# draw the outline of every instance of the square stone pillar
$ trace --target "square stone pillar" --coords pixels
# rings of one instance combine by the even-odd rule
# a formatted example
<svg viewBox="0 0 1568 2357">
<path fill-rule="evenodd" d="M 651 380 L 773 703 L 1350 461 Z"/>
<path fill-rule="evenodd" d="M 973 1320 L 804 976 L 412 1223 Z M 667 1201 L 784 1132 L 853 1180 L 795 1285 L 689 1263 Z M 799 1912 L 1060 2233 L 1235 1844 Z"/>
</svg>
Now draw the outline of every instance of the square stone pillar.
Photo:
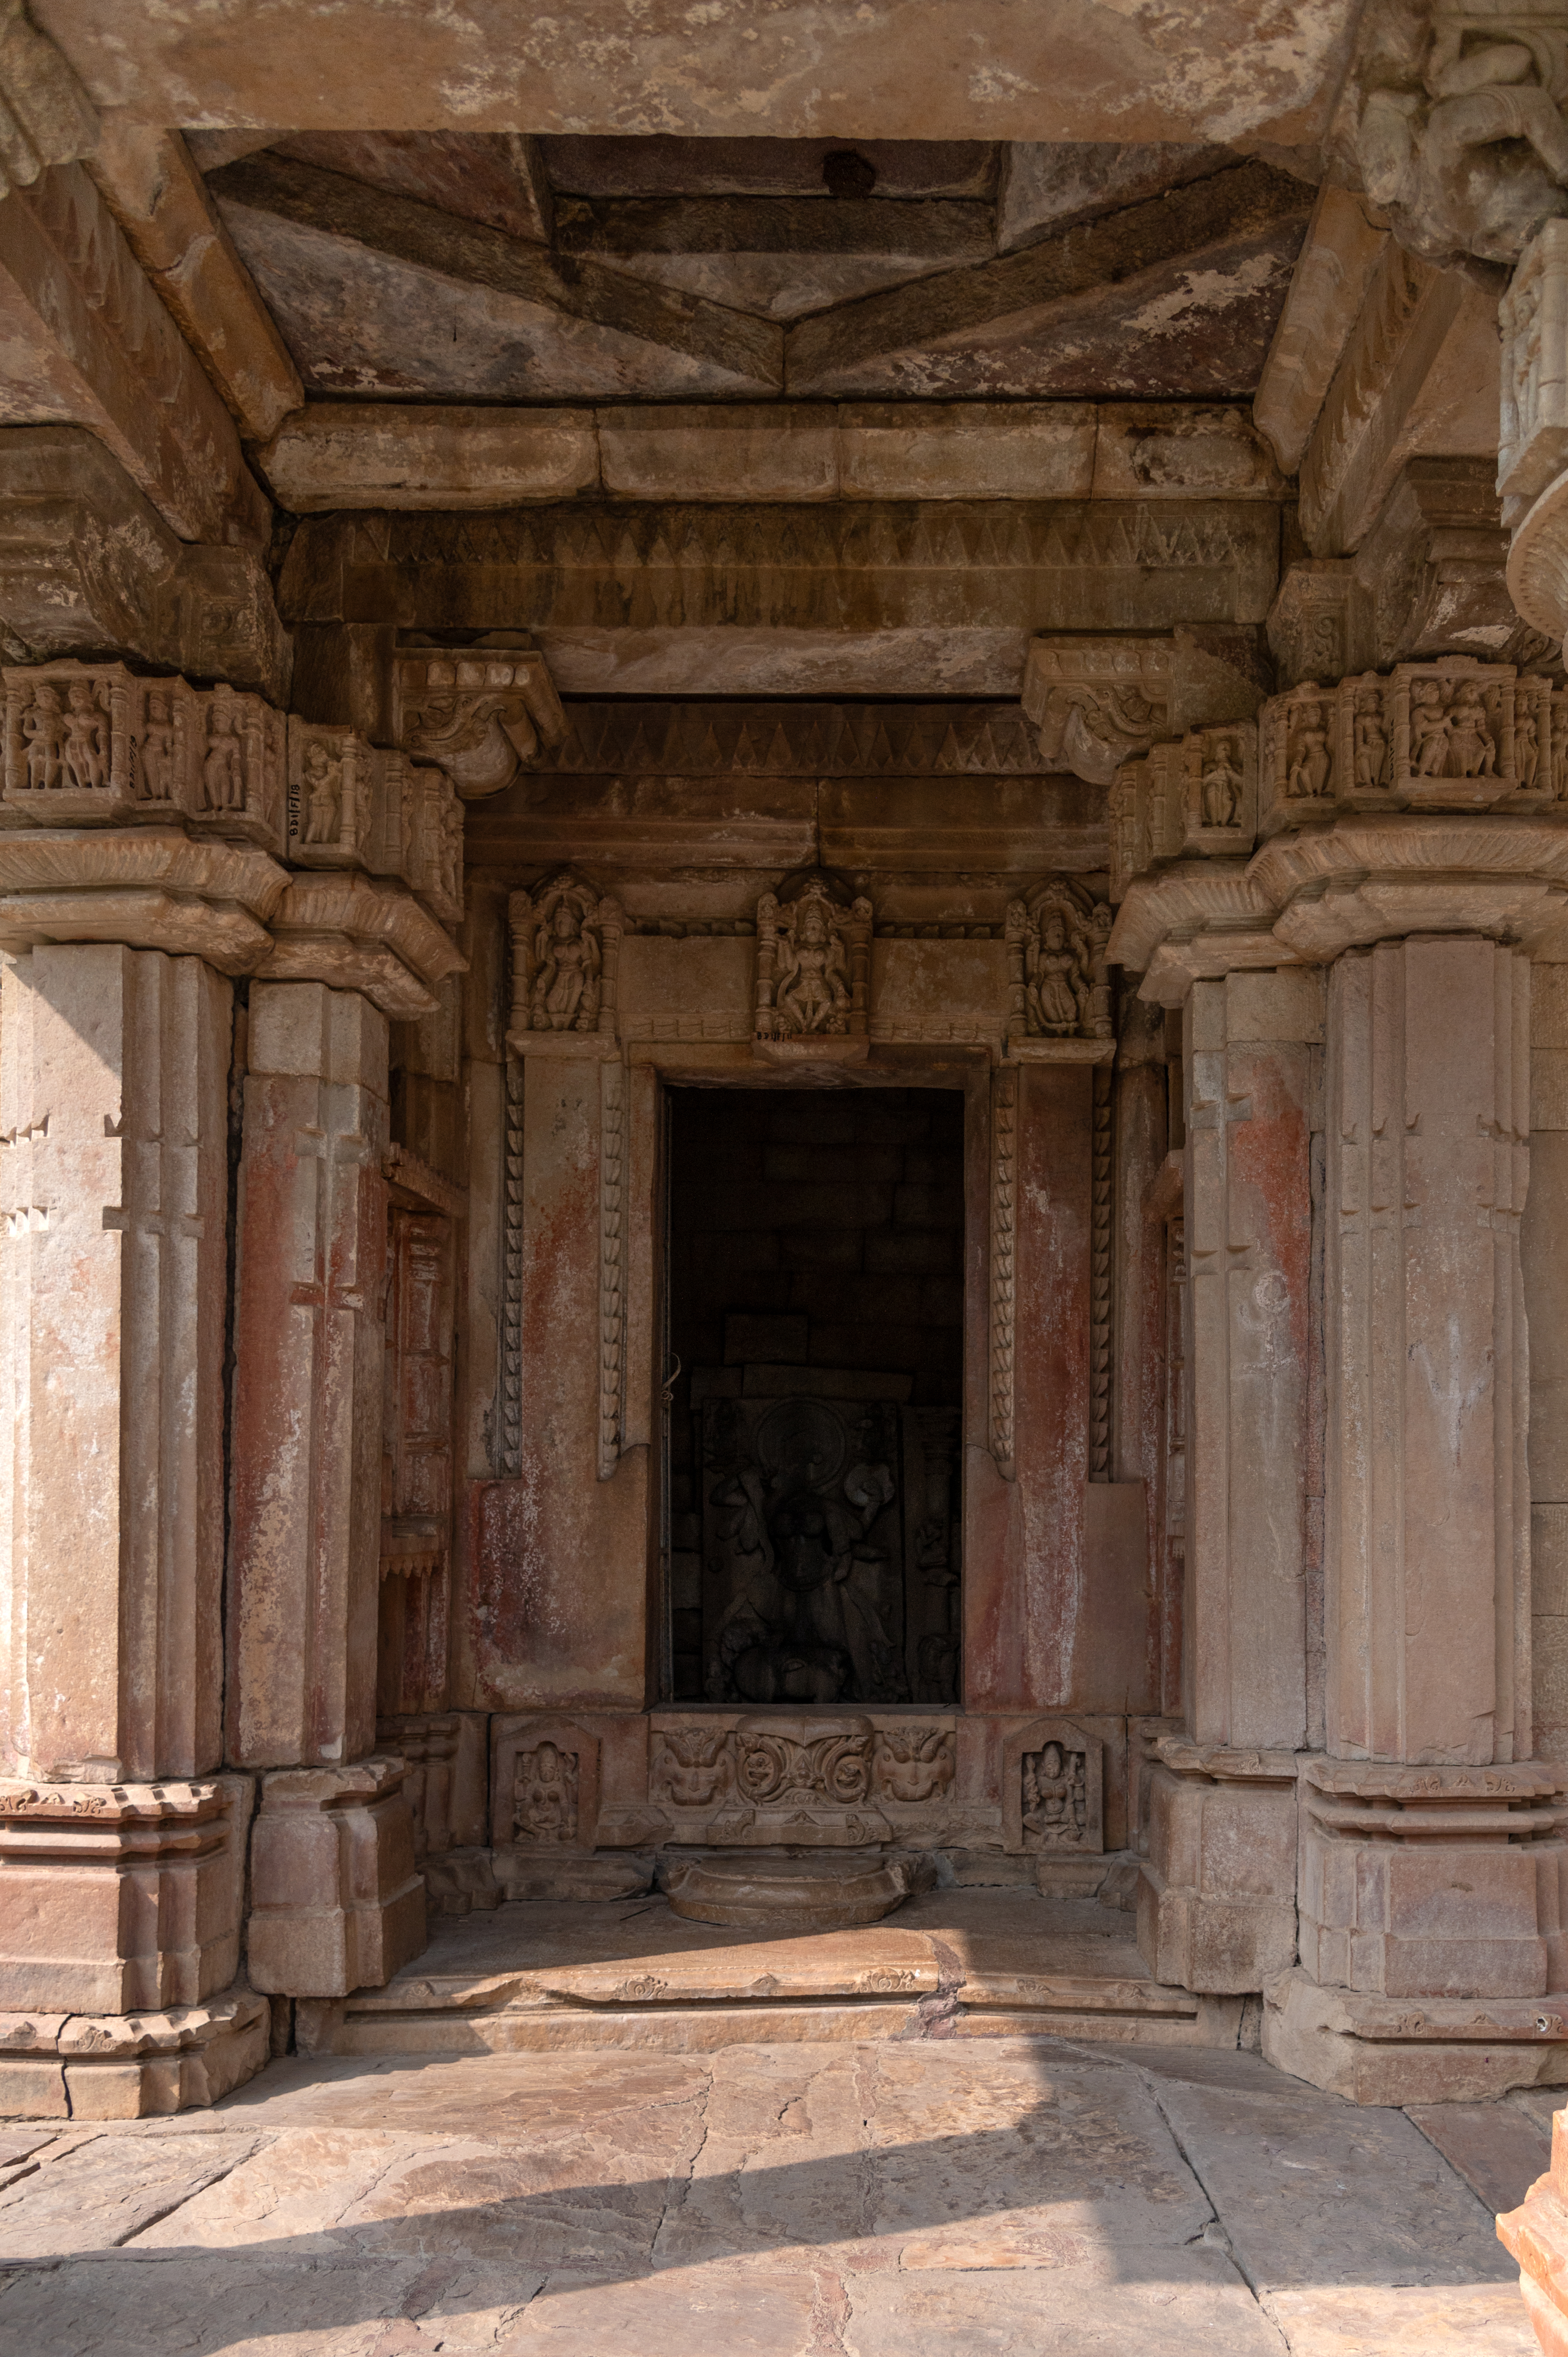
<svg viewBox="0 0 1568 2357">
<path fill-rule="evenodd" d="M 252 986 L 238 1207 L 228 1642 L 228 1756 L 245 1766 L 290 1771 L 265 1777 L 253 1846 L 250 1969 L 266 1990 L 313 1998 L 384 1979 L 424 1943 L 423 1890 L 413 1872 L 412 1824 L 399 1760 L 367 1757 L 374 1744 L 384 1362 L 387 1205 L 382 1166 L 389 1137 L 387 1018 L 358 993 L 302 981 Z"/>
<path fill-rule="evenodd" d="M 1269 1991 L 1264 2050 L 1289 2071 L 1366 2101 L 1444 2100 L 1568 2077 L 1568 2006 L 1541 2001 L 1567 1985 L 1562 1926 L 1567 1851 L 1555 1834 L 1564 1772 L 1531 1759 L 1527 1351 L 1520 1241 L 1529 1162 L 1529 962 L 1484 939 L 1460 934 L 1385 942 L 1338 959 L 1329 986 L 1326 1233 L 1326 1755 L 1303 1763 L 1300 1867 L 1301 1966 Z"/>
<path fill-rule="evenodd" d="M 306 981 L 252 987 L 238 1203 L 229 1622 L 229 1757 L 245 1767 L 344 1765 L 374 1748 L 387 1196 L 381 1167 L 389 1138 L 387 1020 L 361 995 Z"/>
<path fill-rule="evenodd" d="M 257 2000 L 223 1996 L 238 1971 L 250 1779 L 212 1774 L 221 1761 L 222 1393 L 227 1254 L 227 1087 L 231 1045 L 231 985 L 198 959 L 107 945 L 40 946 L 5 962 L 0 991 L 0 1608 L 7 1663 L 0 1700 L 0 2010 L 31 2016 L 0 2057 L 0 2108 L 36 2115 L 100 2116 L 168 2108 L 248 2076 L 266 2056 Z M 113 2052 L 116 2064 L 77 2085 L 90 2055 Z M 113 2015 L 151 2014 L 128 2043 Z M 188 2058 L 212 2049 L 210 2083 Z"/>
<path fill-rule="evenodd" d="M 1150 1790 L 1150 1854 L 1139 1875 L 1139 1948 L 1159 1979 L 1213 1993 L 1255 1991 L 1294 1955 L 1294 1753 L 1307 1739 L 1305 1599 L 1311 1547 L 1309 1512 L 1312 1287 L 1311 1143 L 1324 1029 L 1322 977 L 1315 971 L 1239 973 L 1193 984 L 1184 1012 L 1187 1450 L 1184 1704 L 1190 1738 L 1162 1738 Z"/>
</svg>

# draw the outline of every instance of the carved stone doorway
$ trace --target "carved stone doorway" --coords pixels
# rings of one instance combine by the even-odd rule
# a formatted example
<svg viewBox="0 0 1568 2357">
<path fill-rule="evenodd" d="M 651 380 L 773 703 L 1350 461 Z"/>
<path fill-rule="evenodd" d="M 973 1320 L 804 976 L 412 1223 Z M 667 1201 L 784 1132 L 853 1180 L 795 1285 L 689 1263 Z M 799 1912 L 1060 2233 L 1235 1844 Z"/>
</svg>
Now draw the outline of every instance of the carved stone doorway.
<svg viewBox="0 0 1568 2357">
<path fill-rule="evenodd" d="M 672 1368 L 667 1422 L 669 1702 L 749 1708 L 958 1703 L 961 1697 L 961 1435 L 963 1367 L 964 1094 L 952 1088 L 670 1088 L 668 1337 Z"/>
</svg>

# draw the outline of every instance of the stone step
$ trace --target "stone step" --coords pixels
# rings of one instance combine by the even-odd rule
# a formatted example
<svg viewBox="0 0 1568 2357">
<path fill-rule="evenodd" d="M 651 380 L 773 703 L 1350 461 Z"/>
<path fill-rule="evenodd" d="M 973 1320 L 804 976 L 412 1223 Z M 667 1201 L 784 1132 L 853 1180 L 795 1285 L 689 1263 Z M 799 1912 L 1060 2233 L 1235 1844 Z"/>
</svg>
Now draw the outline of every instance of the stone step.
<svg viewBox="0 0 1568 2357">
<path fill-rule="evenodd" d="M 301 2043 L 341 2054 L 501 2052 L 604 2048 L 701 2051 L 738 2043 L 902 2038 L 1042 2035 L 1106 2042 L 1236 2047 L 1241 2031 L 1242 1999 L 1199 1996 L 1152 1981 L 1132 1944 L 1129 1918 L 1082 1900 L 1057 1900 L 1015 1890 L 950 1890 L 912 1899 L 892 1921 L 801 1934 L 727 1930 L 680 1919 L 662 1897 L 613 1905 L 521 1903 L 441 1926 L 426 1953 L 381 1989 L 364 1989 L 301 2020 Z"/>
</svg>

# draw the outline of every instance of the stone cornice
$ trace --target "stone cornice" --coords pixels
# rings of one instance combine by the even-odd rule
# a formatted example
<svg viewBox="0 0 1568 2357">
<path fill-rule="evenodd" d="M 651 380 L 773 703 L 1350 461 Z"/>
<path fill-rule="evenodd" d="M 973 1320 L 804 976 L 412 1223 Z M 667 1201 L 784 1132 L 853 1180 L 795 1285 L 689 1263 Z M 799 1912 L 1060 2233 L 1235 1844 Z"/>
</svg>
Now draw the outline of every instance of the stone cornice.
<svg viewBox="0 0 1568 2357">
<path fill-rule="evenodd" d="M 1330 962 L 1347 948 L 1423 932 L 1477 932 L 1539 952 L 1568 928 L 1568 816 L 1486 814 L 1349 816 L 1273 838 L 1247 862 L 1184 862 L 1133 881 L 1112 934 L 1110 960 L 1145 975 L 1139 996 L 1166 1006 L 1181 1005 L 1193 980 L 1243 970 Z"/>
</svg>

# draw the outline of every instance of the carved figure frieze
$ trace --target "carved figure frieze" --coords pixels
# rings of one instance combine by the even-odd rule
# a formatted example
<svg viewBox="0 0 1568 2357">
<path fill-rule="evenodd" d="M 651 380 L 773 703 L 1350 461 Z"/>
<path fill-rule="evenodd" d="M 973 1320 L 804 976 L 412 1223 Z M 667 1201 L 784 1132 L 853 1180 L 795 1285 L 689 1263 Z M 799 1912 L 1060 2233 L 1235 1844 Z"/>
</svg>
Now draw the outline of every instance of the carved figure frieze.
<svg viewBox="0 0 1568 2357">
<path fill-rule="evenodd" d="M 1039 888 L 1029 899 L 1011 902 L 1007 913 L 1009 985 L 1008 1039 L 1109 1039 L 1112 1026 L 1106 950 L 1112 921 L 1111 910 L 1074 878 L 1058 876 Z"/>
<path fill-rule="evenodd" d="M 306 721 L 291 715 L 288 726 L 288 858 L 306 867 L 335 868 L 365 866 L 379 826 L 384 758 L 349 728 Z"/>
<path fill-rule="evenodd" d="M 285 722 L 258 697 L 224 686 L 199 692 L 179 677 L 140 678 L 118 665 L 64 663 L 5 671 L 6 711 L 4 809 L 12 824 L 185 823 L 195 831 L 281 849 Z"/>
<path fill-rule="evenodd" d="M 1265 836 L 1339 810 L 1536 808 L 1557 798 L 1561 782 L 1561 725 L 1549 679 L 1455 655 L 1397 666 L 1387 677 L 1367 673 L 1326 687 L 1305 684 L 1265 705 L 1260 728 L 1260 830 Z"/>
<path fill-rule="evenodd" d="M 1015 1728 L 1004 1740 L 1002 1754 L 1004 1834 L 1008 1850 L 1047 1854 L 1100 1854 L 1104 1848 L 1103 1802 L 1103 1746 L 1090 1731 L 1068 1719 L 1041 1719 Z"/>
<path fill-rule="evenodd" d="M 804 1043 L 866 1035 L 872 904 L 863 898 L 850 899 L 832 879 L 815 871 L 762 897 L 757 907 L 754 1035 L 762 1041 Z"/>
<path fill-rule="evenodd" d="M 377 789 L 372 804 L 372 831 L 366 863 L 371 874 L 402 877 L 439 919 L 450 924 L 460 920 L 463 911 L 463 809 L 446 773 L 433 765 L 414 762 L 399 752 L 379 754 Z"/>
<path fill-rule="evenodd" d="M 447 651 L 421 649 L 402 650 L 394 659 L 393 726 L 403 749 L 443 769 L 463 800 L 480 799 L 501 790 L 537 756 L 541 743 L 558 744 L 567 732 L 564 716 L 542 655 L 517 634 L 492 633 L 469 649 Z"/>
<path fill-rule="evenodd" d="M 1354 146 L 1367 192 L 1388 214 L 1401 242 L 1433 260 L 1466 253 L 1495 262 L 1511 262 L 1541 219 L 1568 213 L 1568 131 L 1563 110 L 1568 96 L 1568 23 L 1556 6 L 1511 6 L 1507 0 L 1436 0 L 1430 12 L 1388 13 L 1374 22 L 1363 64 Z"/>
<path fill-rule="evenodd" d="M 1153 747 L 1144 759 L 1120 770 L 1111 794 L 1112 900 L 1121 901 L 1131 879 L 1163 860 L 1197 856 L 1240 856 L 1251 852 L 1257 831 L 1257 729 L 1248 723 L 1191 731 L 1177 742 Z"/>
<path fill-rule="evenodd" d="M 899 1702 L 908 1699 L 899 1410 L 892 1402 L 841 1402 L 801 1396 L 770 1401 L 717 1398 L 704 1403 L 701 1429 L 705 1652 L 704 1687 L 709 1701 L 753 1703 Z"/>
</svg>

